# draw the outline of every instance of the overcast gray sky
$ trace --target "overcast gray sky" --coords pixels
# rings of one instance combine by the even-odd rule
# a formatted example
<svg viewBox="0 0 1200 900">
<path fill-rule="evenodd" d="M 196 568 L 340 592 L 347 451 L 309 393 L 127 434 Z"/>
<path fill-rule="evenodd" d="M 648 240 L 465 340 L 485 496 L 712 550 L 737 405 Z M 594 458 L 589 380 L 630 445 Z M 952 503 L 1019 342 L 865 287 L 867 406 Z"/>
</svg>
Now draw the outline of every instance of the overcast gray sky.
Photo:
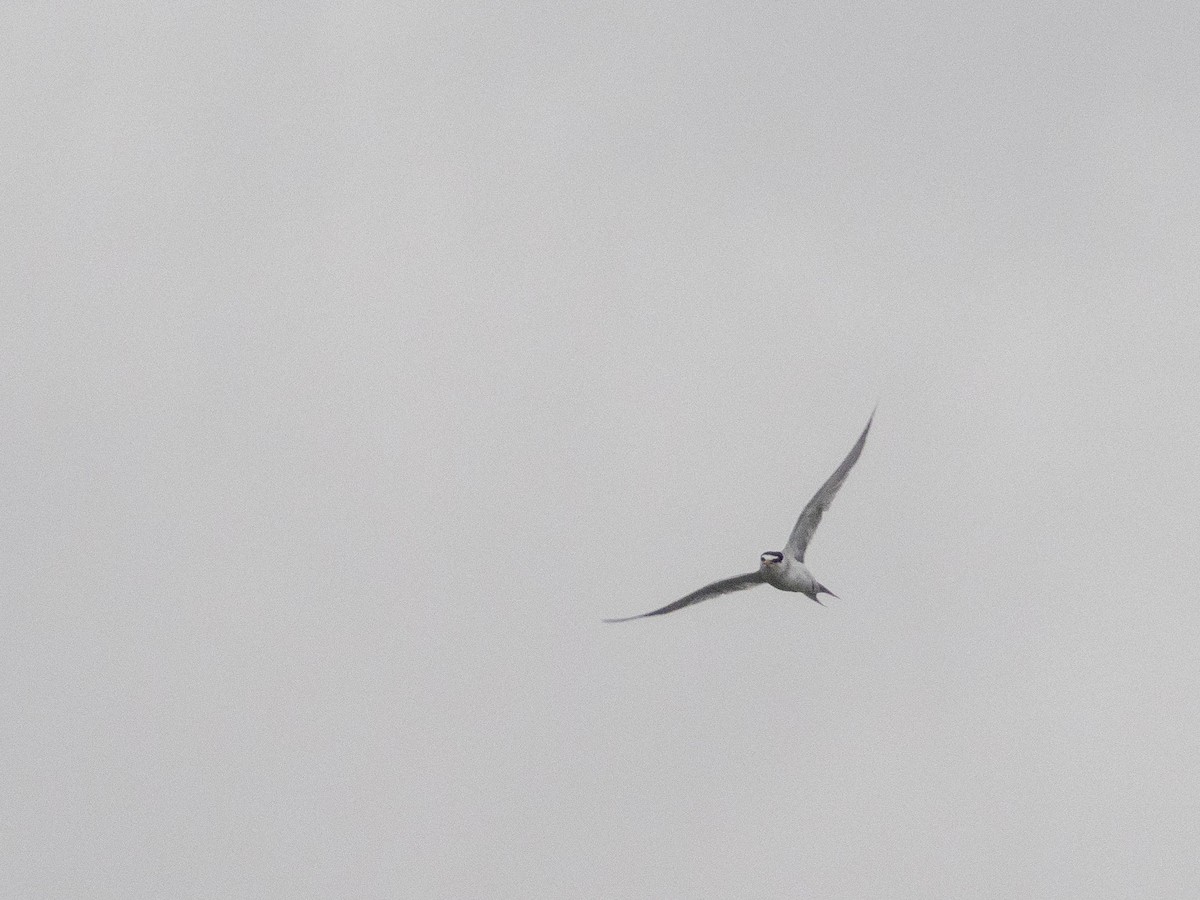
<svg viewBox="0 0 1200 900">
<path fill-rule="evenodd" d="M 5 439 L 0 457 L 0 893 L 9 897 L 831 898 L 1183 897 L 1199 891 L 1200 777 L 1200 16 L 1188 3 L 439 3 L 8 3 L 0 13 L 0 411 Z M 841 597 L 826 608 L 767 587 L 619 627 L 599 620 L 652 609 L 781 547 L 802 505 L 848 450 L 877 399 L 880 411 L 863 455 L 809 549 L 813 571 Z"/>
</svg>

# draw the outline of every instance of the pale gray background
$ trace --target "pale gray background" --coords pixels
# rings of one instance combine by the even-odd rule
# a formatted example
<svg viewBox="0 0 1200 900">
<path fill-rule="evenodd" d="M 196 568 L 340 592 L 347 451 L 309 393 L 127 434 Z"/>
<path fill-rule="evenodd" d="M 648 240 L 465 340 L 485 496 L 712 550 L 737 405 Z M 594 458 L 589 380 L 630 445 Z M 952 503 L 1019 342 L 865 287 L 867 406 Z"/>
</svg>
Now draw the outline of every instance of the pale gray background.
<svg viewBox="0 0 1200 900">
<path fill-rule="evenodd" d="M 5 4 L 0 16 L 2 544 L 0 563 L 0 895 L 17 898 L 1184 897 L 1200 891 L 1200 460 L 1200 18 L 1189 3 L 739 3 Z M 876 430 L 808 555 L 817 575 L 845 598 L 826 607 L 764 588 L 660 618 L 610 627 L 599 619 L 649 610 L 781 547 L 799 509 L 848 449 L 878 398 Z"/>
</svg>

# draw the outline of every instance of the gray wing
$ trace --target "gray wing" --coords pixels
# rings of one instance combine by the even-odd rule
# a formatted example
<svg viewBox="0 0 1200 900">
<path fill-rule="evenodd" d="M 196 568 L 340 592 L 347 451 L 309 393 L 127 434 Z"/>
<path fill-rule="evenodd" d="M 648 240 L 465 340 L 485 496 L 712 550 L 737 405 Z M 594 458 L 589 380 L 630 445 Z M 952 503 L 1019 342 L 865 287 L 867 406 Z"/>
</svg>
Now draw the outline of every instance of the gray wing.
<svg viewBox="0 0 1200 900">
<path fill-rule="evenodd" d="M 803 562 L 806 549 L 821 520 L 823 513 L 828 509 L 849 473 L 861 455 L 874 415 L 873 411 L 864 430 L 844 460 L 807 504 L 792 531 L 784 552 Z"/>
<path fill-rule="evenodd" d="M 756 572 L 740 575 L 715 582 L 689 594 L 657 610 L 644 614 L 623 618 L 603 620 L 610 623 L 623 622 L 645 617 L 665 614 L 714 597 L 750 588 L 764 582 L 760 572 Z"/>
</svg>

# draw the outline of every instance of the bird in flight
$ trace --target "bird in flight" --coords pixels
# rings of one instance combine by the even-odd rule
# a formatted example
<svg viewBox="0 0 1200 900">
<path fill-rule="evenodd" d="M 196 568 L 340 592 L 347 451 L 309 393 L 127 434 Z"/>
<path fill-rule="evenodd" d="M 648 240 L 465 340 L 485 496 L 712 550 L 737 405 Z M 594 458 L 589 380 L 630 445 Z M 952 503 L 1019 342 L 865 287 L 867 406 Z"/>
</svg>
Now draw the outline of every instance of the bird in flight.
<svg viewBox="0 0 1200 900">
<path fill-rule="evenodd" d="M 862 433 L 843 461 L 806 505 L 795 525 L 783 551 L 767 551 L 760 555 L 760 566 L 757 571 L 720 580 L 697 590 L 657 610 L 631 617 L 603 620 L 612 623 L 666 614 L 711 598 L 747 589 L 765 583 L 784 591 L 801 593 L 820 604 L 819 594 L 837 595 L 818 582 L 804 563 L 805 551 L 823 516 L 860 456 L 873 420 L 873 411 Z"/>
</svg>

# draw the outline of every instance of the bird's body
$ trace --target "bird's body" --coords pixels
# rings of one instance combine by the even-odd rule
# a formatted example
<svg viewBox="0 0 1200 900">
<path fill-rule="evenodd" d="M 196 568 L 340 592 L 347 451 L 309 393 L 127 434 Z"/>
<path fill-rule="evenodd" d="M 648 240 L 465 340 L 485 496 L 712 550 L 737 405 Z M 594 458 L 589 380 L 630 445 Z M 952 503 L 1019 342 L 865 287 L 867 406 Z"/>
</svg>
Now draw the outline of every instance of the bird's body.
<svg viewBox="0 0 1200 900">
<path fill-rule="evenodd" d="M 873 419 L 873 412 L 867 424 L 854 446 L 839 466 L 807 504 L 794 527 L 784 551 L 768 551 L 761 554 L 759 570 L 715 582 L 661 608 L 645 614 L 606 621 L 615 622 L 660 615 L 721 595 L 743 590 L 764 583 L 784 591 L 800 593 L 819 603 L 818 594 L 836 596 L 819 582 L 804 563 L 805 551 L 822 517 L 861 454 Z"/>
<path fill-rule="evenodd" d="M 764 561 L 759 565 L 764 582 L 780 590 L 801 593 L 814 599 L 820 585 L 804 563 L 785 555 L 779 563 Z"/>
</svg>

